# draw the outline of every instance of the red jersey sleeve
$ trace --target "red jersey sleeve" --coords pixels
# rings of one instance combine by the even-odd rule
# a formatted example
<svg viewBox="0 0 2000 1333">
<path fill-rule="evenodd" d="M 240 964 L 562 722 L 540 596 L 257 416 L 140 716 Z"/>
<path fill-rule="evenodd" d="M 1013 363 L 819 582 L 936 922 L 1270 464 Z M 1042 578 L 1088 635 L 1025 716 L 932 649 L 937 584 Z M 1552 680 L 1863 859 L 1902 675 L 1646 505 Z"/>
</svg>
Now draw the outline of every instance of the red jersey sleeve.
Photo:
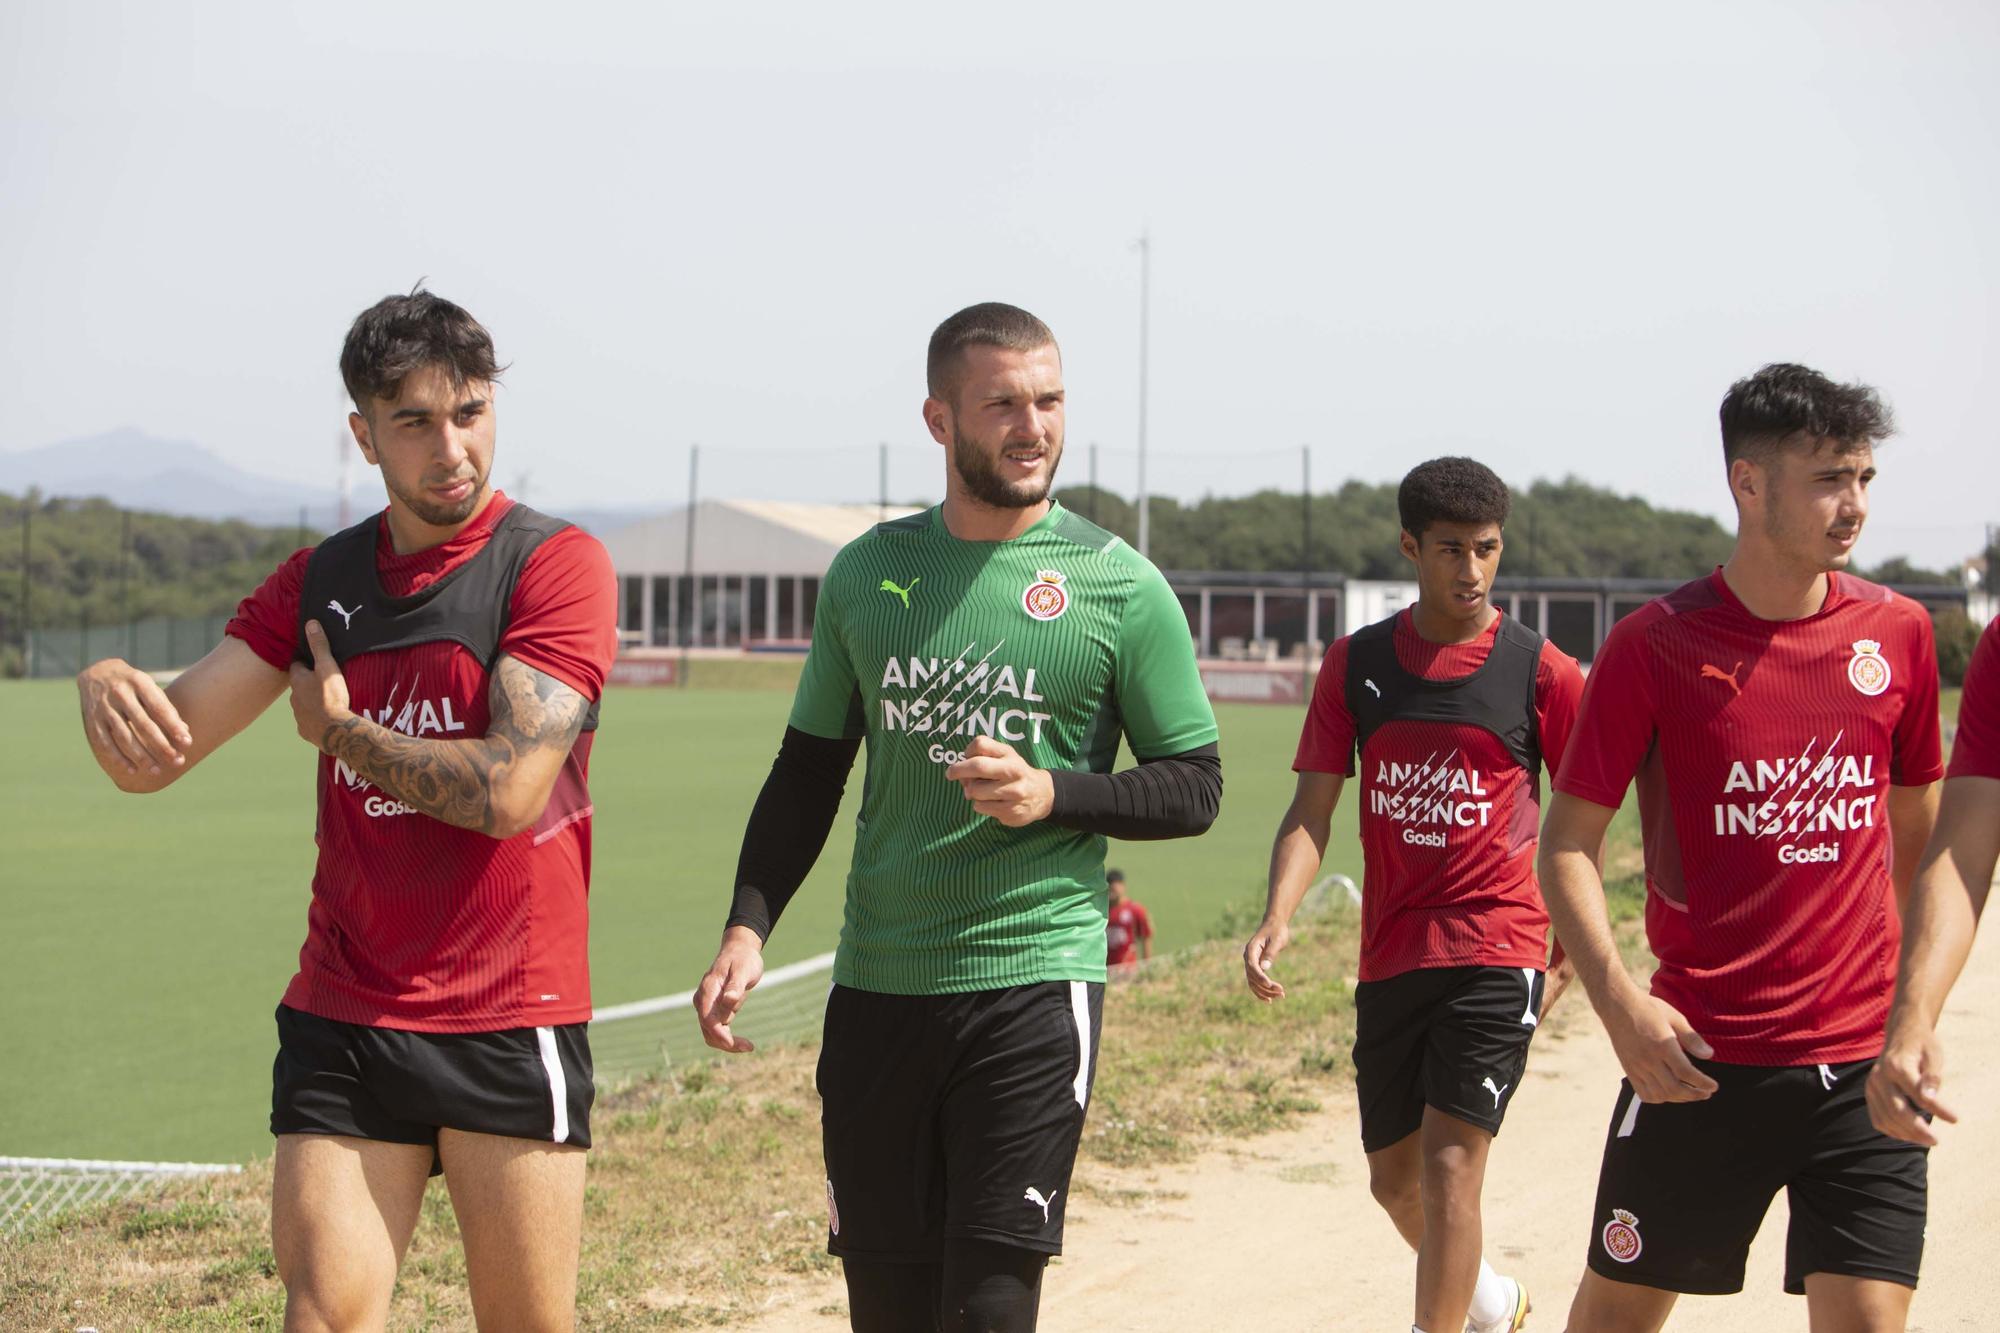
<svg viewBox="0 0 2000 1333">
<path fill-rule="evenodd" d="M 1987 626 L 1979 640 L 1966 675 L 1948 777 L 1980 777 L 2000 780 L 2000 619 Z"/>
<path fill-rule="evenodd" d="M 592 701 L 599 699 L 617 649 L 616 607 L 617 590 L 613 564 L 601 543 L 583 529 L 571 527 L 551 537 L 537 549 L 522 572 L 513 595 L 510 620 L 499 646 L 500 651 L 570 686 Z"/>
<path fill-rule="evenodd" d="M 1345 668 L 1349 639 L 1343 636 L 1329 647 L 1319 672 L 1293 764 L 1294 771 L 1331 773 L 1351 776 L 1355 773 L 1354 752 L 1357 729 L 1355 721 L 1345 702 Z"/>
<path fill-rule="evenodd" d="M 1601 647 L 1589 674 L 1554 786 L 1558 791 L 1614 809 L 1622 804 L 1626 790 L 1653 744 L 1656 732 L 1656 707 L 1645 641 L 1645 630 L 1665 612 L 1649 607 L 1618 621 Z"/>
<path fill-rule="evenodd" d="M 1890 780 L 1893 785 L 1917 788 L 1936 781 L 1944 775 L 1939 712 L 1940 681 L 1937 666 L 1934 633 L 1928 612 L 1913 606 L 1915 633 L 1910 655 L 1915 675 L 1908 698 L 1894 730 Z"/>
<path fill-rule="evenodd" d="M 1135 923 L 1135 933 L 1139 938 L 1150 939 L 1153 933 L 1149 915 L 1143 907 L 1133 903 L 1136 918 Z"/>
<path fill-rule="evenodd" d="M 1573 733 L 1585 686 L 1583 674 L 1577 661 L 1566 654 L 1551 641 L 1544 640 L 1537 665 L 1536 706 L 1539 743 L 1545 767 L 1552 775 L 1559 770 Z"/>
<path fill-rule="evenodd" d="M 314 548 L 301 548 L 279 565 L 252 594 L 242 600 L 224 632 L 244 642 L 265 662 L 279 671 L 287 671 L 294 659 L 298 638 L 300 606 L 306 566 Z"/>
</svg>

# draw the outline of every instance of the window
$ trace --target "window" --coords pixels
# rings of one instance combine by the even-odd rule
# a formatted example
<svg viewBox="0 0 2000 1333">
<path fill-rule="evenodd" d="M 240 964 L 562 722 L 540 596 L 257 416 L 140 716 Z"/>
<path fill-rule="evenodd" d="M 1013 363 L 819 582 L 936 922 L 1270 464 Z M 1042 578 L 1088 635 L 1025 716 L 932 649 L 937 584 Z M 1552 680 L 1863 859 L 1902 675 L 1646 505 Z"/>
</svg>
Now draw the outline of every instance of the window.
<svg viewBox="0 0 2000 1333">
<path fill-rule="evenodd" d="M 798 580 L 792 577 L 782 577 L 777 582 L 778 604 L 776 633 L 780 639 L 792 639 L 809 637 L 800 632 L 795 620 L 797 601 Z"/>
<path fill-rule="evenodd" d="M 1566 653 L 1582 661 L 1593 660 L 1597 644 L 1596 629 L 1597 603 L 1595 598 L 1559 598 L 1551 595 L 1548 604 L 1548 627 L 1542 632 Z"/>
<path fill-rule="evenodd" d="M 1247 653 L 1250 640 L 1255 637 L 1255 616 L 1254 595 L 1247 591 L 1215 591 L 1210 593 L 1210 648 L 1221 657 L 1241 659 Z"/>
<path fill-rule="evenodd" d="M 761 575 L 749 577 L 748 586 L 749 612 L 745 635 L 745 641 L 763 641 L 773 637 L 768 621 L 769 587 L 771 580 Z"/>
<path fill-rule="evenodd" d="M 1263 639 L 1276 642 L 1278 655 L 1282 658 L 1291 656 L 1302 649 L 1306 639 L 1307 599 L 1303 593 L 1266 592 L 1264 599 Z"/>
<path fill-rule="evenodd" d="M 620 597 L 619 624 L 623 631 L 637 633 L 643 629 L 643 599 L 645 580 L 643 576 L 626 576 L 619 580 Z"/>
<path fill-rule="evenodd" d="M 809 639 L 812 635 L 815 609 L 820 580 L 815 577 L 800 579 L 799 622 L 799 637 Z"/>
<path fill-rule="evenodd" d="M 717 641 L 719 646 L 732 647 L 741 645 L 743 637 L 744 579 L 740 576 L 721 577 L 720 609 L 721 613 L 720 635 Z"/>
</svg>

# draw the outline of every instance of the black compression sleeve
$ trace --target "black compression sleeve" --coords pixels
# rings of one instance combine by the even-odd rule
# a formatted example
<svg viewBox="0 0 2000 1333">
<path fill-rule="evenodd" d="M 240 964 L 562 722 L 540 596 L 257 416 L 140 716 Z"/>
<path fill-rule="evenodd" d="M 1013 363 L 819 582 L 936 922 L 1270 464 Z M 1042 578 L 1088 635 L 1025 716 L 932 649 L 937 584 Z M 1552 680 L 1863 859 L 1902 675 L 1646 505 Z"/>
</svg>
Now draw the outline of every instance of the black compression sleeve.
<svg viewBox="0 0 2000 1333">
<path fill-rule="evenodd" d="M 860 745 L 859 739 L 826 739 L 787 726 L 781 748 L 751 813 L 742 842 L 728 927 L 746 925 L 766 940 L 782 911 L 803 882 L 822 849 L 836 817 L 845 783 Z"/>
<path fill-rule="evenodd" d="M 1216 818 L 1222 793 L 1222 775 L 1218 747 L 1214 743 L 1176 755 L 1141 761 L 1136 768 L 1108 774 L 1053 769 L 1054 805 L 1047 823 L 1127 840 L 1158 840 L 1196 835 L 1205 831 Z"/>
</svg>

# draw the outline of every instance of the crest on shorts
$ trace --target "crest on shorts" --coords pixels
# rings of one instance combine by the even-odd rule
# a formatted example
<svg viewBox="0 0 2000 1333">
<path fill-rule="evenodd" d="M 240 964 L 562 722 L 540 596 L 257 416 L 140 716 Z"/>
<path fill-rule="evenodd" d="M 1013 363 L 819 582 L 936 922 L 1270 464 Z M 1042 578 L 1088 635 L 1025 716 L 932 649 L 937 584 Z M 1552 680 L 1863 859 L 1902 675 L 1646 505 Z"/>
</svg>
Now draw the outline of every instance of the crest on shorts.
<svg viewBox="0 0 2000 1333">
<path fill-rule="evenodd" d="M 1854 641 L 1852 646 L 1854 655 L 1847 664 L 1847 674 L 1851 684 L 1864 696 L 1879 696 L 1889 688 L 1892 677 L 1890 666 L 1880 654 L 1880 642 L 1868 639 Z"/>
<path fill-rule="evenodd" d="M 826 1182 L 829 1227 L 831 1235 L 838 1237 L 840 1230 L 840 1221 L 833 1183 L 829 1177 Z"/>
<path fill-rule="evenodd" d="M 1621 1263 L 1631 1263 L 1641 1254 L 1642 1241 L 1637 1228 L 1639 1219 L 1626 1209 L 1613 1208 L 1613 1220 L 1606 1224 L 1602 1233 L 1603 1248 L 1611 1258 Z"/>
<path fill-rule="evenodd" d="M 1032 619 L 1047 621 L 1060 617 L 1067 609 L 1069 597 L 1065 587 L 1066 579 L 1061 572 L 1045 569 L 1038 572 L 1035 580 L 1024 591 L 1022 599 L 1023 608 Z"/>
</svg>

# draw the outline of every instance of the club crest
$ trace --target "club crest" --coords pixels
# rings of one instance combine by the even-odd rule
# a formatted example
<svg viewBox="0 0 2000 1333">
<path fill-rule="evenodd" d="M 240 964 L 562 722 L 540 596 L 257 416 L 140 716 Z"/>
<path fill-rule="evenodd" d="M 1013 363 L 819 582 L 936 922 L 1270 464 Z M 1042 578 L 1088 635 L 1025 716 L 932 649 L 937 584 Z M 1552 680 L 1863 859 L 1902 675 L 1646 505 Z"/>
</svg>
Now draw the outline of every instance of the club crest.
<svg viewBox="0 0 2000 1333">
<path fill-rule="evenodd" d="M 1639 1219 L 1627 1210 L 1613 1209 L 1613 1220 L 1606 1224 L 1602 1233 L 1602 1244 L 1607 1254 L 1613 1259 L 1621 1263 L 1630 1263 L 1638 1258 L 1642 1250 L 1642 1241 L 1637 1229 Z"/>
<path fill-rule="evenodd" d="M 1059 572 L 1045 569 L 1038 571 L 1036 579 L 1024 591 L 1022 599 L 1023 608 L 1031 618 L 1043 621 L 1055 620 L 1067 611 L 1069 597 L 1065 587 L 1066 577 Z"/>
<path fill-rule="evenodd" d="M 1881 645 L 1876 640 L 1862 639 L 1854 642 L 1852 646 L 1854 654 L 1847 666 L 1847 676 L 1854 688 L 1866 697 L 1880 696 L 1889 688 L 1892 678 L 1890 666 L 1880 654 Z"/>
</svg>

